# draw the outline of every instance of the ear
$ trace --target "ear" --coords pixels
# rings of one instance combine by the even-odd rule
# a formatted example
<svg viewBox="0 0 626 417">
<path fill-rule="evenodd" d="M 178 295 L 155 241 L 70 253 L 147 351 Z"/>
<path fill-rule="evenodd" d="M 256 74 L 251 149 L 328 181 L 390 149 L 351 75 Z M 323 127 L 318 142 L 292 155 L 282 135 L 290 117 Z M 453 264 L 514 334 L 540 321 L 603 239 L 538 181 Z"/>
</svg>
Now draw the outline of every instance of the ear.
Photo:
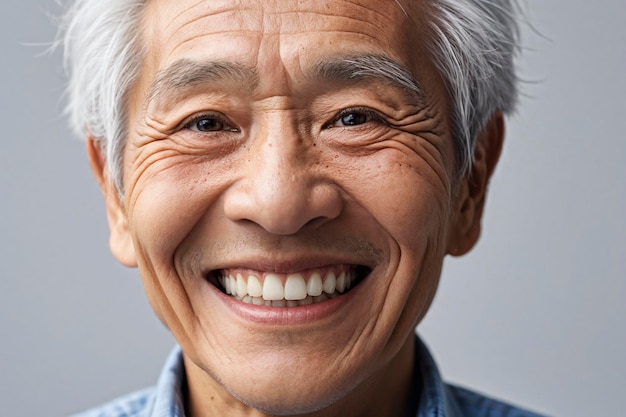
<svg viewBox="0 0 626 417">
<path fill-rule="evenodd" d="M 501 112 L 496 112 L 480 133 L 477 139 L 472 167 L 469 173 L 462 178 L 457 186 L 458 187 L 452 213 L 453 219 L 452 226 L 449 232 L 447 253 L 456 256 L 464 255 L 472 249 L 478 240 L 481 229 L 481 220 L 489 181 L 495 169 L 501 153 L 504 137 L 504 119 Z"/>
<path fill-rule="evenodd" d="M 137 265 L 132 237 L 129 231 L 126 218 L 126 214 L 119 198 L 118 192 L 111 178 L 101 146 L 97 141 L 90 137 L 87 140 L 87 154 L 92 171 L 98 183 L 103 194 L 110 233 L 109 243 L 111 252 L 119 262 L 128 267 L 136 267 Z"/>
</svg>

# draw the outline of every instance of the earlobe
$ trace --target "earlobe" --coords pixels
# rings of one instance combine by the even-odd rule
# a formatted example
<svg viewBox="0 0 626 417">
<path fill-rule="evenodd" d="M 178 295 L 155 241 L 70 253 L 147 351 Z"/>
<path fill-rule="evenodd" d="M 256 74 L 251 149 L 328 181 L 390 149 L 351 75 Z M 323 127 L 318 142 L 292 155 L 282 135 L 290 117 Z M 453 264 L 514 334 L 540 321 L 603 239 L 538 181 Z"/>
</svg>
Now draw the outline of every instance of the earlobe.
<svg viewBox="0 0 626 417">
<path fill-rule="evenodd" d="M 110 231 L 110 236 L 109 243 L 111 252 L 119 262 L 128 267 L 136 267 L 137 265 L 132 237 L 129 230 L 124 209 L 119 198 L 118 192 L 111 178 L 101 146 L 95 139 L 89 137 L 87 140 L 87 154 L 92 171 L 100 187 L 105 201 L 106 213 Z"/>
<path fill-rule="evenodd" d="M 492 117 L 478 136 L 474 153 L 474 158 L 471 171 L 460 180 L 453 210 L 453 221 L 448 237 L 447 253 L 454 256 L 464 255 L 472 249 L 478 240 L 481 229 L 481 221 L 489 182 L 500 156 L 504 138 L 504 119 L 502 113 L 497 112 Z"/>
</svg>

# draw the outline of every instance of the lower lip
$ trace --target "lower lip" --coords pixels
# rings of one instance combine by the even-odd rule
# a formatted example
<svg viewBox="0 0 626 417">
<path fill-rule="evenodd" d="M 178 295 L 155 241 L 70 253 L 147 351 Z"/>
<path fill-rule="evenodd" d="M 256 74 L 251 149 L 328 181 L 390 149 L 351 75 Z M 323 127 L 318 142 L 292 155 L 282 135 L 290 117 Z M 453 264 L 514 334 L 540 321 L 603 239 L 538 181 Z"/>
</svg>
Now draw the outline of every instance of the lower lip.
<svg viewBox="0 0 626 417">
<path fill-rule="evenodd" d="M 354 299 L 358 294 L 369 277 L 365 277 L 360 283 L 347 292 L 335 298 L 321 302 L 303 306 L 291 307 L 273 307 L 259 306 L 242 302 L 229 295 L 225 294 L 212 284 L 207 282 L 219 300 L 237 316 L 248 322 L 277 326 L 298 325 L 303 325 L 313 323 L 335 315 Z"/>
</svg>

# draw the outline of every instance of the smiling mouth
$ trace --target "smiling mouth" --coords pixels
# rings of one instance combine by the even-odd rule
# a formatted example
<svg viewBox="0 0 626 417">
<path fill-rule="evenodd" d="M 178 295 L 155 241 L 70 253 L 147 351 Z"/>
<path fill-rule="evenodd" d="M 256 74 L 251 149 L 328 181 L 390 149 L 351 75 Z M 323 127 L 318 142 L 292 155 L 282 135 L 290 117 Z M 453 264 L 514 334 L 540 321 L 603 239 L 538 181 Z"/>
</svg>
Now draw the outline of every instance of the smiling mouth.
<svg viewBox="0 0 626 417">
<path fill-rule="evenodd" d="M 213 271 L 208 279 L 224 293 L 244 303 L 260 306 L 275 307 L 295 307 L 309 305 L 326 301 L 337 297 L 348 292 L 360 283 L 370 272 L 370 268 L 359 265 L 337 265 L 332 267 L 316 268 L 301 272 L 284 274 L 254 271 L 243 269 L 232 268 Z"/>
</svg>

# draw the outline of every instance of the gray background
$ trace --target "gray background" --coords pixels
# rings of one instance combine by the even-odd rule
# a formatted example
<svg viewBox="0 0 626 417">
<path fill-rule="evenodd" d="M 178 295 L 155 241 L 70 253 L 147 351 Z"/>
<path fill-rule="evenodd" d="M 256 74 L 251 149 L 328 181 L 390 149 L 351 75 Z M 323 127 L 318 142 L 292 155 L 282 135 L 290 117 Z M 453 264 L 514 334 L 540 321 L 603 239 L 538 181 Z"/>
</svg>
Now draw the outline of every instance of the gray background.
<svg viewBox="0 0 626 417">
<path fill-rule="evenodd" d="M 492 186 L 481 243 L 468 257 L 447 260 L 440 293 L 420 329 L 448 379 L 557 416 L 622 416 L 626 388 L 626 180 L 626 45 L 626 4 L 623 0 L 527 1 L 530 20 L 543 37 L 524 27 L 525 55 L 521 63 L 525 94 L 518 114 L 511 120 L 505 152 Z M 108 251 L 106 222 L 100 194 L 89 172 L 82 143 L 71 135 L 61 114 L 63 79 L 60 54 L 38 56 L 56 33 L 48 14 L 58 15 L 60 9 L 53 0 L 1 1 L 0 6 L 0 133 L 0 413 L 4 416 L 63 416 L 143 386 L 153 384 L 173 340 L 153 316 L 145 300 L 136 271 L 118 266 Z"/>
</svg>

